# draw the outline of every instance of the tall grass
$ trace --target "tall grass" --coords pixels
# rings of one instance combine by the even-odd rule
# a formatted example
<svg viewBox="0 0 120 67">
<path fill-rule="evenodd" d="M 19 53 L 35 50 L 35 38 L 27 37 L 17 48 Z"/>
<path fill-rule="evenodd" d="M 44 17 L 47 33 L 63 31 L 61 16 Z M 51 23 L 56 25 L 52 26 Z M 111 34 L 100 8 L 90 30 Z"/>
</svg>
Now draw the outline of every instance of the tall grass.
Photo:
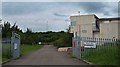
<svg viewBox="0 0 120 67">
<path fill-rule="evenodd" d="M 85 49 L 82 53 L 82 58 L 89 61 L 90 62 L 95 63 L 93 64 L 104 65 L 117 65 L 118 63 L 118 45 L 112 44 L 106 44 L 104 45 L 98 45 L 96 49 Z"/>
<path fill-rule="evenodd" d="M 22 44 L 20 48 L 21 52 L 21 56 L 24 56 L 37 50 L 43 47 L 43 45 L 34 45 Z"/>
<path fill-rule="evenodd" d="M 21 56 L 25 56 L 26 55 L 39 49 L 42 48 L 43 45 L 32 45 L 24 44 L 20 46 L 20 52 Z M 3 44 L 2 49 L 2 62 L 3 62 L 12 58 L 11 51 L 11 44 Z"/>
<path fill-rule="evenodd" d="M 4 61 L 11 58 L 11 44 L 2 44 L 2 61 Z"/>
</svg>

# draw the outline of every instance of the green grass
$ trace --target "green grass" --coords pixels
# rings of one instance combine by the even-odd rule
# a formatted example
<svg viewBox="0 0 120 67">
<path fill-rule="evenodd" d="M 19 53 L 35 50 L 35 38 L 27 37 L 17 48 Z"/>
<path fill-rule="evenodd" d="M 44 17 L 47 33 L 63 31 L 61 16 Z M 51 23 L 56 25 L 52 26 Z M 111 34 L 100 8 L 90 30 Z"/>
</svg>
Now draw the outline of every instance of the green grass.
<svg viewBox="0 0 120 67">
<path fill-rule="evenodd" d="M 0 65 L 2 62 L 2 44 L 0 42 Z"/>
<path fill-rule="evenodd" d="M 24 56 L 37 50 L 41 48 L 42 48 L 43 45 L 30 45 L 24 44 L 20 46 L 21 54 L 21 56 Z M 2 62 L 4 62 L 10 59 L 11 58 L 10 45 L 11 44 L 7 45 L 9 44 L 5 45 L 3 45 L 2 48 Z"/>
<path fill-rule="evenodd" d="M 30 45 L 24 44 L 22 45 L 21 46 L 21 50 L 20 48 L 21 52 L 21 56 L 23 56 L 33 52 L 43 47 L 43 45 Z"/>
<path fill-rule="evenodd" d="M 11 49 L 10 44 L 2 44 L 2 60 L 3 62 L 11 58 L 11 50 L 10 52 Z"/>
<path fill-rule="evenodd" d="M 3 52 L 0 52 L 0 65 L 2 62 L 2 54 L 1 53 Z M 1 49 L 1 48 L 0 47 L 0 49 Z"/>
<path fill-rule="evenodd" d="M 84 59 L 88 61 L 94 63 L 92 64 L 105 65 L 117 65 L 118 64 L 117 60 L 118 62 L 118 46 L 108 45 L 104 46 L 106 45 L 102 46 L 97 46 L 97 48 L 95 49 L 84 49 L 86 50 L 82 53 L 83 59 Z"/>
<path fill-rule="evenodd" d="M 6 44 L 2 44 L 2 57 L 1 61 L 4 62 L 10 59 L 11 57 L 11 50 L 10 52 L 11 48 L 10 45 L 12 44 L 7 43 Z"/>
</svg>

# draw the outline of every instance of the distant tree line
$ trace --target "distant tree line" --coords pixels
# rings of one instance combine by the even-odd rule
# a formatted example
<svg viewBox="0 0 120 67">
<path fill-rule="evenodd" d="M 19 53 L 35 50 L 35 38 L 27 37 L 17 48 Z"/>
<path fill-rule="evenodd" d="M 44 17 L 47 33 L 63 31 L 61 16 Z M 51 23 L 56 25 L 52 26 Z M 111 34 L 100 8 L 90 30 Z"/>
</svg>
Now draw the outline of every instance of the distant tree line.
<svg viewBox="0 0 120 67">
<path fill-rule="evenodd" d="M 72 34 L 71 34 L 67 32 L 62 31 L 58 32 L 54 32 L 50 31 L 46 32 L 31 32 L 33 31 L 28 28 L 27 29 L 24 33 L 16 24 L 15 22 L 14 25 L 12 25 L 8 22 L 4 22 L 4 24 L 2 26 L 2 38 L 7 38 L 12 36 L 12 32 L 14 31 L 20 35 L 21 39 L 21 43 L 24 44 L 35 45 L 39 43 L 37 42 L 42 42 L 42 44 L 48 44 L 53 45 L 59 47 L 71 46 L 72 42 Z"/>
</svg>

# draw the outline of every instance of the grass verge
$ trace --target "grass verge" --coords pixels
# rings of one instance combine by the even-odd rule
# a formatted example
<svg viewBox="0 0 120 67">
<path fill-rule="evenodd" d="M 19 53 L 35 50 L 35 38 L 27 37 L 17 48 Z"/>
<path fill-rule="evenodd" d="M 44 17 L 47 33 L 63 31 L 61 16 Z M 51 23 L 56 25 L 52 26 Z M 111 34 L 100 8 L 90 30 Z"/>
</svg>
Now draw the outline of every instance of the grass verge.
<svg viewBox="0 0 120 67">
<path fill-rule="evenodd" d="M 21 52 L 21 56 L 24 56 L 37 50 L 43 47 L 43 45 L 32 45 L 24 44 L 22 45 L 21 46 L 21 50 L 20 48 Z"/>
<path fill-rule="evenodd" d="M 10 60 L 11 56 L 11 44 L 9 43 L 4 43 L 6 44 L 2 44 L 2 63 L 6 62 L 6 61 Z"/>
<path fill-rule="evenodd" d="M 82 58 L 88 61 L 94 63 L 92 64 L 103 65 L 117 65 L 118 63 L 118 47 L 116 46 L 112 46 L 108 45 L 110 46 L 97 46 L 97 48 L 95 49 L 85 49 L 83 54 L 82 52 L 82 56 L 84 56 Z"/>
<path fill-rule="evenodd" d="M 20 57 L 24 56 L 37 50 L 43 47 L 43 45 L 33 45 L 23 44 L 20 46 L 20 50 L 21 56 Z M 4 48 L 4 52 L 2 52 L 2 56 L 3 54 L 2 59 L 2 63 L 6 62 L 6 61 L 10 60 L 11 57 L 9 52 L 10 52 L 9 48 L 7 49 L 8 48 Z M 4 47 L 6 47 L 5 45 Z"/>
</svg>

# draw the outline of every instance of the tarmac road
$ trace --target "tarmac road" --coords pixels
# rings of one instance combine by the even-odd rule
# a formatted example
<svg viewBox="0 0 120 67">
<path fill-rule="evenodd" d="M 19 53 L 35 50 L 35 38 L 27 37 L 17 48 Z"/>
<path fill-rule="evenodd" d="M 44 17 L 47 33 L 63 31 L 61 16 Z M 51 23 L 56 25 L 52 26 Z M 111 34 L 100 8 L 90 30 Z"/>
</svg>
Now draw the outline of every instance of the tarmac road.
<svg viewBox="0 0 120 67">
<path fill-rule="evenodd" d="M 45 45 L 45 46 L 37 51 L 25 56 L 20 58 L 21 59 L 13 60 L 12 61 L 5 64 L 6 65 L 89 65 L 84 62 L 74 58 L 71 58 L 67 53 L 63 52 L 58 52 L 56 48 L 54 46 L 50 45 Z"/>
</svg>

